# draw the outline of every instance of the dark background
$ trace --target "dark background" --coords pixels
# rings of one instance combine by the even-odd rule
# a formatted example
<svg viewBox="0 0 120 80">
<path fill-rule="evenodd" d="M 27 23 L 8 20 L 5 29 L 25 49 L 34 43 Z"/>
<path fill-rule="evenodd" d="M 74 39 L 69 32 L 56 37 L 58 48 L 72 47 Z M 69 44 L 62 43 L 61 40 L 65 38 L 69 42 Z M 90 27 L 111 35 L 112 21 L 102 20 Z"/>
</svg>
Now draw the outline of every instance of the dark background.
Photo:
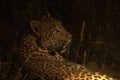
<svg viewBox="0 0 120 80">
<path fill-rule="evenodd" d="M 70 52 L 69 54 L 65 54 L 64 57 L 71 60 L 84 65 L 93 70 L 102 72 L 117 78 L 120 78 L 120 26 L 120 0 L 4 0 L 0 1 L 0 68 L 4 67 L 4 65 L 9 64 L 9 58 L 11 54 L 10 53 L 11 50 L 18 35 L 29 23 L 32 19 L 38 19 L 45 15 L 48 12 L 54 17 L 62 22 L 64 26 L 73 36 L 71 45 L 69 50 Z M 5 70 L 1 71 L 5 73 Z"/>
</svg>

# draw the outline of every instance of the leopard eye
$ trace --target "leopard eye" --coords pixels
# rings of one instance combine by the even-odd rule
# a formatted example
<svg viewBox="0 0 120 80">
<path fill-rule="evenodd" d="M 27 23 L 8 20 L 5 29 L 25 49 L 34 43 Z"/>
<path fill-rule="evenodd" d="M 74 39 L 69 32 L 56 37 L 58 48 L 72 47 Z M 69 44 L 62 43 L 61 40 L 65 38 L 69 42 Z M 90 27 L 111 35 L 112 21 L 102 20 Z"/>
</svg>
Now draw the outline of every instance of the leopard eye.
<svg viewBox="0 0 120 80">
<path fill-rule="evenodd" d="M 54 31 L 55 33 L 60 32 L 61 32 L 61 27 L 60 26 L 62 25 L 54 24 L 55 26 Z"/>
</svg>

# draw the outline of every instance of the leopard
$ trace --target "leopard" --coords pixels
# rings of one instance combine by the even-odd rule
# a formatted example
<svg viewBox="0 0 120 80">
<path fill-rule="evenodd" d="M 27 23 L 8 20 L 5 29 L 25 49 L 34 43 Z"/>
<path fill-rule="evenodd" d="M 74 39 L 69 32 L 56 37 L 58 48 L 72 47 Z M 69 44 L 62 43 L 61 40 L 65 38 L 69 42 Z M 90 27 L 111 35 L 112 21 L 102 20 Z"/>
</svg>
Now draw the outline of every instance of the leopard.
<svg viewBox="0 0 120 80">
<path fill-rule="evenodd" d="M 70 44 L 72 37 L 72 36 L 63 26 L 61 22 L 62 21 L 57 20 L 54 18 L 50 16 L 45 16 L 38 20 L 32 20 L 30 23 L 31 33 L 23 34 L 25 35 L 20 36 L 19 40 L 18 40 L 16 48 L 15 53 L 19 55 L 18 57 L 20 66 L 22 65 L 22 69 L 24 65 L 24 69 L 22 70 L 26 70 L 27 68 L 26 76 L 25 74 L 24 80 L 116 80 L 112 78 L 107 76 L 108 75 L 101 74 L 97 72 L 94 72 L 89 70 L 85 67 L 84 66 L 71 61 L 66 60 L 63 56 L 61 56 L 62 53 L 66 53 L 66 49 Z M 19 79 L 21 80 L 23 78 Z"/>
</svg>

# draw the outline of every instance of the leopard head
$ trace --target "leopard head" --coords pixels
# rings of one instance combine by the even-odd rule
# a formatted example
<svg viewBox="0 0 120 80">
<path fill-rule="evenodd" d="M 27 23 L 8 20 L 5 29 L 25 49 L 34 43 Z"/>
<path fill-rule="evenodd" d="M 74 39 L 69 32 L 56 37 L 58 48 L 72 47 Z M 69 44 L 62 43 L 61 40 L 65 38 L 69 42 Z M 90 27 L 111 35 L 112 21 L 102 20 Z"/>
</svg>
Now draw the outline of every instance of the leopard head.
<svg viewBox="0 0 120 80">
<path fill-rule="evenodd" d="M 31 21 L 31 28 L 34 34 L 35 36 L 36 34 L 36 41 L 39 42 L 40 42 L 39 45 L 40 47 L 48 49 L 50 51 L 57 50 L 55 51 L 59 50 L 58 51 L 65 49 L 71 41 L 72 36 L 69 32 L 65 30 L 61 22 L 49 16 L 45 17 L 47 16 L 44 17 L 39 20 L 35 20 Z"/>
</svg>

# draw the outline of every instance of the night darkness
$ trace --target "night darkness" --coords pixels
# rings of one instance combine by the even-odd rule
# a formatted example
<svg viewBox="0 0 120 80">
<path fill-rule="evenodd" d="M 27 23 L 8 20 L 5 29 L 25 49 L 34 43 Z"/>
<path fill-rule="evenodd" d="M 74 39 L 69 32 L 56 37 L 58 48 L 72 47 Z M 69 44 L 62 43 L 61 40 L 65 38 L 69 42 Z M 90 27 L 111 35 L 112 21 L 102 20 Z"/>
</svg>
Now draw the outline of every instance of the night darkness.
<svg viewBox="0 0 120 80">
<path fill-rule="evenodd" d="M 68 59 L 76 62 L 80 64 L 83 64 L 89 68 L 99 72 L 107 74 L 116 78 L 120 79 L 120 0 L 2 0 L 0 3 L 0 77 L 2 74 L 2 78 L 7 76 L 10 72 L 12 70 L 8 68 L 10 63 L 11 57 L 12 47 L 13 47 L 17 37 L 18 37 L 19 33 L 21 33 L 24 28 L 29 25 L 30 21 L 34 19 L 38 19 L 45 15 L 46 15 L 48 11 L 53 17 L 61 21 L 66 29 L 73 35 L 72 40 L 72 42 L 70 48 L 70 52 L 69 54 L 65 54 L 64 57 Z"/>
</svg>

